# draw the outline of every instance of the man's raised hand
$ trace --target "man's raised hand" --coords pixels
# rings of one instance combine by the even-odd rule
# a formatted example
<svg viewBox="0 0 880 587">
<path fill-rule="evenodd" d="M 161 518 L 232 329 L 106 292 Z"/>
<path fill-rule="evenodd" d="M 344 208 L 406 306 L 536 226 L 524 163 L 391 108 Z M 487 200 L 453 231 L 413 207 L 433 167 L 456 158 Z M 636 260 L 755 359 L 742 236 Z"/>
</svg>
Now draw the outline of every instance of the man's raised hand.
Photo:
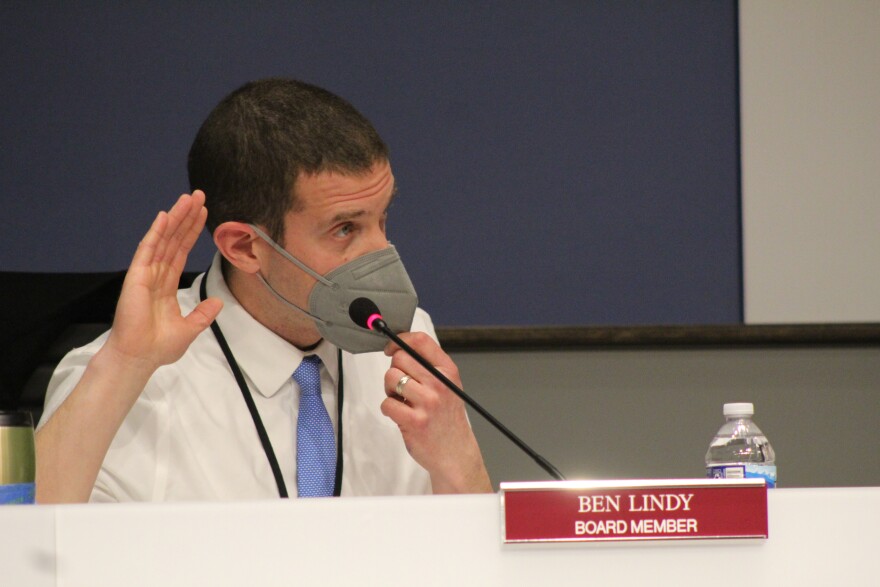
<svg viewBox="0 0 880 587">
<path fill-rule="evenodd" d="M 111 332 L 105 350 L 148 371 L 178 360 L 200 332 L 209 326 L 222 308 L 222 302 L 214 297 L 201 302 L 186 318 L 182 315 L 177 298 L 179 279 L 184 269 L 187 257 L 204 226 L 207 215 L 204 192 L 197 190 L 191 195 L 183 194 L 168 212 L 160 212 L 138 247 L 124 281 Z"/>
</svg>

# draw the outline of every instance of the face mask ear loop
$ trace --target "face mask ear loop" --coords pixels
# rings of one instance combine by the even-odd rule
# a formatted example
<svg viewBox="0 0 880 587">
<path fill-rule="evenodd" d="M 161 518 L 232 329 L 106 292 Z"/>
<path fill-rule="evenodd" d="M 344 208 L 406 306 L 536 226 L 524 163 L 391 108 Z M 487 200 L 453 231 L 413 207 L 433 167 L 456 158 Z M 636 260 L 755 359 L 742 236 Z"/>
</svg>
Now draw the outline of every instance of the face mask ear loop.
<svg viewBox="0 0 880 587">
<path fill-rule="evenodd" d="M 261 274 L 257 273 L 257 277 L 270 292 L 281 302 L 289 308 L 293 309 L 323 325 L 328 324 L 324 320 L 303 309 L 289 301 L 273 288 Z"/>
<path fill-rule="evenodd" d="M 247 224 L 254 230 L 256 234 L 271 246 L 279 253 L 302 270 L 321 283 L 326 286 L 336 289 L 338 285 L 314 271 L 293 256 L 278 244 L 260 229 L 256 226 L 252 224 Z M 265 281 L 270 290 L 277 294 Z"/>
</svg>

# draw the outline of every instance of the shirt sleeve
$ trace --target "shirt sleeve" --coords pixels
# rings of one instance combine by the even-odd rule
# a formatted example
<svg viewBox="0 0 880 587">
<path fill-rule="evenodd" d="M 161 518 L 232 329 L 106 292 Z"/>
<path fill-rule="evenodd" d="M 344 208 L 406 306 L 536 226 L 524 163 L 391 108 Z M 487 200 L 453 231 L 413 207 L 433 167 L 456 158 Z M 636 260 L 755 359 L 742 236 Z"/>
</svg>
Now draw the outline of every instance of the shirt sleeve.
<svg viewBox="0 0 880 587">
<path fill-rule="evenodd" d="M 417 308 L 414 317 L 412 327 L 412 331 L 419 331 L 427 333 L 432 338 L 439 343 L 432 320 L 429 314 L 421 308 Z"/>
<path fill-rule="evenodd" d="M 110 446 L 100 469 L 90 498 L 90 502 L 164 501 L 167 487 L 168 455 L 168 409 L 161 376 L 154 374 L 123 421 Z"/>
</svg>

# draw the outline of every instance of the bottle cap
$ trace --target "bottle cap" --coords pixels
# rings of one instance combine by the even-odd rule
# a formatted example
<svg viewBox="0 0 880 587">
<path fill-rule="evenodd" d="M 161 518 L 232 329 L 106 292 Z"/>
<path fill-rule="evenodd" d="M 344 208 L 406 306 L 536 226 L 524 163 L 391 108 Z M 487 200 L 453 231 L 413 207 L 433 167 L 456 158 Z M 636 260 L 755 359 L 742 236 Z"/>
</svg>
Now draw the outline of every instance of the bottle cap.
<svg viewBox="0 0 880 587">
<path fill-rule="evenodd" d="M 726 403 L 723 407 L 723 413 L 725 417 L 751 417 L 754 413 L 754 407 L 752 403 Z"/>
<path fill-rule="evenodd" d="M 0 410 L 0 427 L 29 427 L 33 428 L 33 420 L 30 412 L 22 411 L 4 411 Z"/>
</svg>

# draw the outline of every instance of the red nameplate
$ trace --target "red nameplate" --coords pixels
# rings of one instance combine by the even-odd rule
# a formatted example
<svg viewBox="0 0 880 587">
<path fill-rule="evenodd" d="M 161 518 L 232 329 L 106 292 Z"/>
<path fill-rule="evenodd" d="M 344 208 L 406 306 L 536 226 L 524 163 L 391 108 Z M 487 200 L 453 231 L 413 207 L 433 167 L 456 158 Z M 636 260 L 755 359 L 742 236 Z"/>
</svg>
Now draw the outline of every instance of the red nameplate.
<svg viewBox="0 0 880 587">
<path fill-rule="evenodd" d="M 504 542 L 589 541 L 651 540 L 729 538 L 764 538 L 768 537 L 767 506 L 767 489 L 762 479 L 687 479 L 679 480 L 568 481 L 532 483 L 501 483 Z"/>
</svg>

